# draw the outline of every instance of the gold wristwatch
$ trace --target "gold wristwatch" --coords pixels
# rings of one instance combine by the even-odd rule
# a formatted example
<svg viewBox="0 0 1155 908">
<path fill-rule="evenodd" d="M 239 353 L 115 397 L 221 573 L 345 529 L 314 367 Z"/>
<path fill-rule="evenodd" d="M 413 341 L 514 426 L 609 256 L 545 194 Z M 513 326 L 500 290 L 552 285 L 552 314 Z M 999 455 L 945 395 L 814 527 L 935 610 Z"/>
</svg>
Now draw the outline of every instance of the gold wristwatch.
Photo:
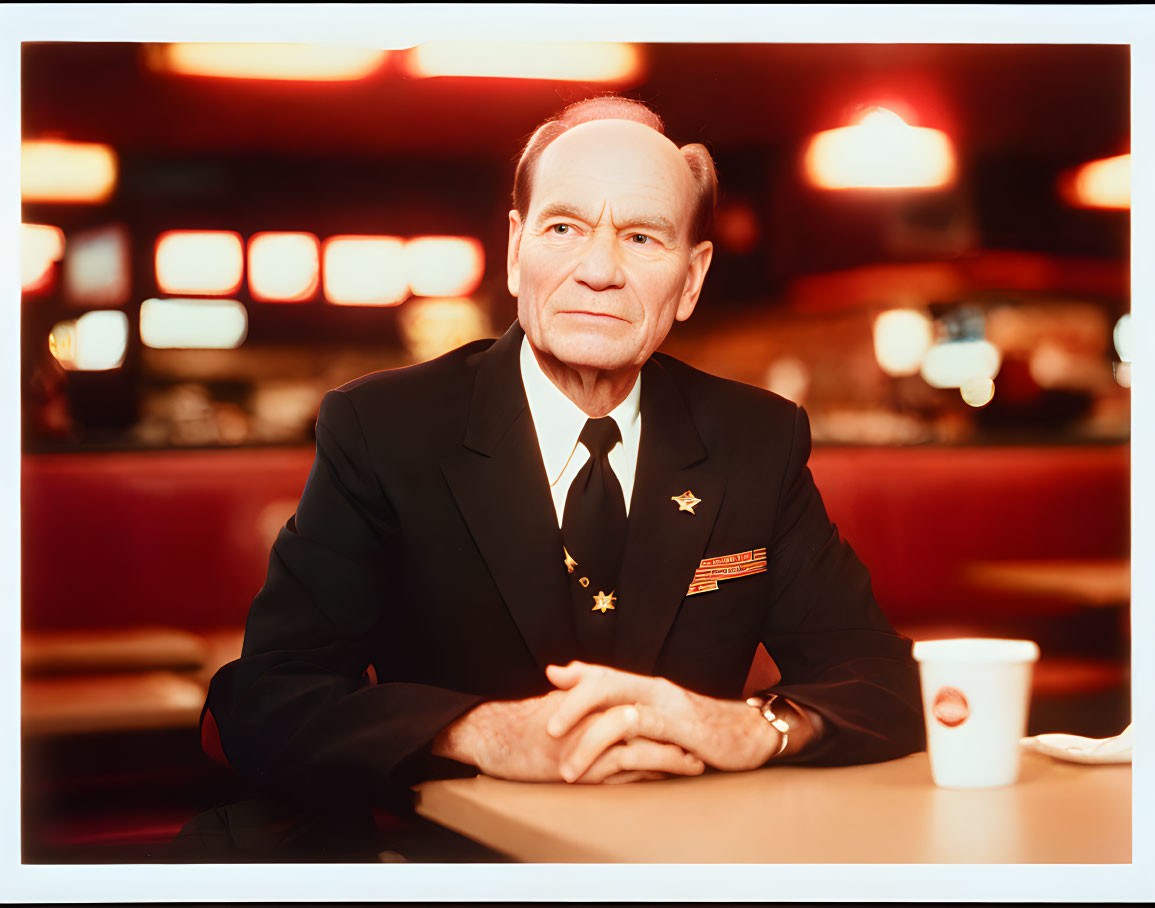
<svg viewBox="0 0 1155 908">
<path fill-rule="evenodd" d="M 771 692 L 767 698 L 751 697 L 746 700 L 747 704 L 758 709 L 763 718 L 767 720 L 781 735 L 781 742 L 776 752 L 772 755 L 771 759 L 782 754 L 788 745 L 790 726 L 786 720 L 774 712 L 774 705 L 780 696 Z"/>
</svg>

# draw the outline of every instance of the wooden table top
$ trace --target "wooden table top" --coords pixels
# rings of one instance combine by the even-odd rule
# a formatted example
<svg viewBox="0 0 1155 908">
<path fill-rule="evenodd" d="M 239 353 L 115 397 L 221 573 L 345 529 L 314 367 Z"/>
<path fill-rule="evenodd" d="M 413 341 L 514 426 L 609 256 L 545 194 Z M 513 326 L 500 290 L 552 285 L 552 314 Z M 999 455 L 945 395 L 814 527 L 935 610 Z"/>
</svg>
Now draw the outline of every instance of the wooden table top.
<svg viewBox="0 0 1155 908">
<path fill-rule="evenodd" d="M 925 752 L 885 763 L 847 767 L 784 766 L 742 773 L 711 773 L 693 778 L 603 786 L 511 782 L 482 776 L 424 783 L 418 787 L 418 813 L 518 860 L 541 862 L 765 863 L 1131 863 L 1131 765 L 1082 765 L 1024 752 L 1019 784 L 990 790 L 950 790 L 934 787 Z"/>
</svg>

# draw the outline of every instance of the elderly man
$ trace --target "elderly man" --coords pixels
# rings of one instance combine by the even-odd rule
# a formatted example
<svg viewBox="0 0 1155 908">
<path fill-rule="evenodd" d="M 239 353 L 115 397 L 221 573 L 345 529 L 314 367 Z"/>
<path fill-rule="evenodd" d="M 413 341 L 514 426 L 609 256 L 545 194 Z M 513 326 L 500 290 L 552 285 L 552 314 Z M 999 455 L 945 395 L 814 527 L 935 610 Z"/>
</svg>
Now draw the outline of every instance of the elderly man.
<svg viewBox="0 0 1155 908">
<path fill-rule="evenodd" d="M 252 604 L 242 656 L 214 678 L 207 705 L 231 765 L 281 795 L 309 803 L 384 803 L 417 779 L 471 771 L 527 781 L 623 782 L 795 761 L 831 764 L 890 759 L 922 747 L 922 722 L 909 641 L 893 632 L 873 599 L 867 572 L 829 521 L 806 465 L 810 446 L 808 421 L 797 405 L 764 391 L 712 377 L 656 352 L 674 322 L 691 317 L 713 256 L 707 235 L 715 193 L 714 166 L 702 145 L 674 146 L 648 107 L 619 97 L 576 104 L 535 132 L 520 161 L 509 225 L 508 286 L 518 302 L 518 320 L 500 340 L 473 343 L 428 363 L 364 377 L 326 396 L 318 418 L 316 459 L 297 511 L 275 541 L 266 584 Z M 760 641 L 776 661 L 782 682 L 747 702 L 740 693 Z"/>
</svg>

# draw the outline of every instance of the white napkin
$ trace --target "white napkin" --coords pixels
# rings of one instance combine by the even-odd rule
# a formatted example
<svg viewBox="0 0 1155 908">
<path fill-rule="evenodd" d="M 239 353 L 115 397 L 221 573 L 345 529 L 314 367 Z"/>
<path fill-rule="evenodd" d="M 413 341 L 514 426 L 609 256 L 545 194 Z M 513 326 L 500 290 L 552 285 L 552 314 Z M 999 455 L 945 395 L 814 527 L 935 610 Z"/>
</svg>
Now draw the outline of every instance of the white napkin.
<svg viewBox="0 0 1155 908">
<path fill-rule="evenodd" d="M 1045 734 L 1021 739 L 1020 744 L 1026 749 L 1045 754 L 1059 759 L 1082 763 L 1130 763 L 1132 758 L 1131 724 L 1124 731 L 1116 736 L 1103 739 L 1097 739 L 1059 733 Z"/>
</svg>

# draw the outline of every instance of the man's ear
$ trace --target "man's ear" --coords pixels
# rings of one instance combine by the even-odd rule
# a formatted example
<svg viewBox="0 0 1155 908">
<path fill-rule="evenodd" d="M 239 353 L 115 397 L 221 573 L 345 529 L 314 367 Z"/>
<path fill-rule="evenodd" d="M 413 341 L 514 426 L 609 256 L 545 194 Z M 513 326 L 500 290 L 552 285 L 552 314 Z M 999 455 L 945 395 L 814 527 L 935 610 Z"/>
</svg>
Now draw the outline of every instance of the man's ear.
<svg viewBox="0 0 1155 908">
<path fill-rule="evenodd" d="M 509 235 L 507 255 L 507 284 L 510 294 L 515 298 L 519 295 L 520 277 L 520 245 L 522 233 L 522 223 L 519 213 L 512 209 L 509 213 Z"/>
<path fill-rule="evenodd" d="M 702 289 L 705 277 L 712 260 L 713 247 L 711 242 L 703 241 L 695 246 L 691 252 L 689 267 L 682 295 L 675 316 L 678 321 L 686 321 L 693 312 Z"/>
</svg>

